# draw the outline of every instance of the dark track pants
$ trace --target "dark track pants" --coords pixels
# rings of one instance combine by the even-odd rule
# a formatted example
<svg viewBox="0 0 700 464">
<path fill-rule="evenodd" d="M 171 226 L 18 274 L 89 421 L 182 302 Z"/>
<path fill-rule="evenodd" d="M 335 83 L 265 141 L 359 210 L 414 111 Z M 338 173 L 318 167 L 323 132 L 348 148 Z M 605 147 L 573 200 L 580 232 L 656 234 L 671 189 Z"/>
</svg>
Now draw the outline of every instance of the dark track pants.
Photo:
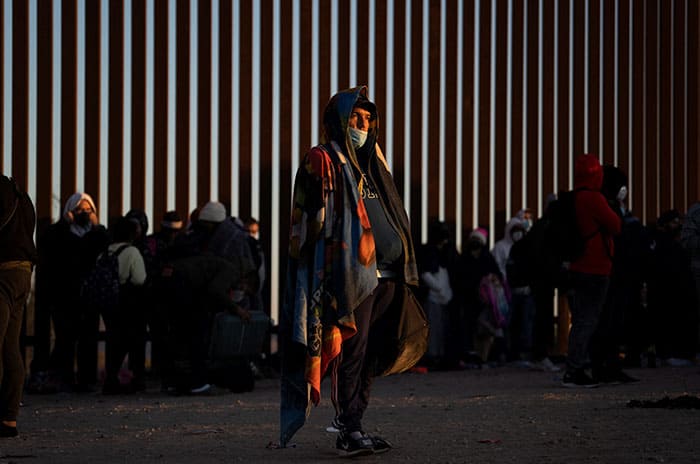
<svg viewBox="0 0 700 464">
<path fill-rule="evenodd" d="M 397 284 L 393 281 L 381 279 L 376 289 L 359 306 L 354 313 L 357 330 L 356 334 L 343 342 L 341 356 L 338 367 L 338 390 L 337 395 L 340 412 L 339 419 L 347 432 L 362 430 L 361 421 L 364 413 L 368 405 L 372 380 L 366 361 L 367 347 L 371 325 L 385 312 L 393 300 Z"/>
</svg>

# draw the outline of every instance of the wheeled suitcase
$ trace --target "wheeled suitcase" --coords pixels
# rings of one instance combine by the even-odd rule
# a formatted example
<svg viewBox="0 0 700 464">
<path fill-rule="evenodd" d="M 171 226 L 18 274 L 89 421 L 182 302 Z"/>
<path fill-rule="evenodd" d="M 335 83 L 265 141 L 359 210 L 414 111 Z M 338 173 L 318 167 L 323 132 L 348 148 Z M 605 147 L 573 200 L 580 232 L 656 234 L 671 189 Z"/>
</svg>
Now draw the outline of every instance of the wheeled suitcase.
<svg viewBox="0 0 700 464">
<path fill-rule="evenodd" d="M 269 329 L 270 319 L 263 311 L 250 311 L 251 317 L 250 322 L 243 322 L 240 317 L 225 311 L 215 315 L 212 329 L 209 356 L 210 361 L 225 360 L 231 360 L 258 355 L 262 352 L 263 343 Z"/>
</svg>

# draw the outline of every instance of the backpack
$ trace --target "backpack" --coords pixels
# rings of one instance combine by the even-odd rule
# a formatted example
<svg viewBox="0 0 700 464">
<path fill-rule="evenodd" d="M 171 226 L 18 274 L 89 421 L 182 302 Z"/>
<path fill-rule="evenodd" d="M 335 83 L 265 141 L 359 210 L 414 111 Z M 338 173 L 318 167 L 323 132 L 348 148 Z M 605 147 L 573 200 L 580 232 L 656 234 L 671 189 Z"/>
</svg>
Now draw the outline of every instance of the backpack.
<svg viewBox="0 0 700 464">
<path fill-rule="evenodd" d="M 583 235 L 578 225 L 575 203 L 575 195 L 579 190 L 560 192 L 558 199 L 551 203 L 547 213 L 548 217 L 548 223 L 544 233 L 544 244 L 548 248 L 550 253 L 561 263 L 570 263 L 578 260 L 583 254 L 585 250 L 587 241 L 599 232 L 597 231 L 587 237 Z"/>
<path fill-rule="evenodd" d="M 90 306 L 102 311 L 110 312 L 116 309 L 119 303 L 120 282 L 119 281 L 119 266 L 118 257 L 122 251 L 130 245 L 123 245 L 111 254 L 106 250 L 96 261 L 96 265 L 82 282 L 80 295 L 84 302 Z"/>
</svg>

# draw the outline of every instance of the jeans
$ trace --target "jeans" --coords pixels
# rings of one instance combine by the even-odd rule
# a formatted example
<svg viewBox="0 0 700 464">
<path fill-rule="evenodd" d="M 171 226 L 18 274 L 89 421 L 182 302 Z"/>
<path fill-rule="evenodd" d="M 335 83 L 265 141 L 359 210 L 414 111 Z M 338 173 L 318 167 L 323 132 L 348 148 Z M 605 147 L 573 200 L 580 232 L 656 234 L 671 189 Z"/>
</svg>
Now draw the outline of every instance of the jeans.
<svg viewBox="0 0 700 464">
<path fill-rule="evenodd" d="M 0 373 L 1 377 L 0 386 L 0 421 L 16 421 L 19 409 L 25 373 L 25 368 L 21 354 L 19 341 L 25 305 L 31 286 L 31 271 L 28 262 L 26 268 L 6 268 L 0 270 Z"/>
<path fill-rule="evenodd" d="M 566 365 L 568 371 L 583 369 L 587 359 L 590 341 L 598 323 L 598 319 L 604 304 L 609 284 L 609 276 L 571 272 L 572 290 L 570 295 L 571 325 Z"/>
<path fill-rule="evenodd" d="M 535 311 L 535 305 L 533 296 L 531 294 L 513 293 L 511 301 L 511 323 L 510 327 L 511 349 L 514 356 L 530 353 L 533 346 L 533 338 Z"/>
</svg>

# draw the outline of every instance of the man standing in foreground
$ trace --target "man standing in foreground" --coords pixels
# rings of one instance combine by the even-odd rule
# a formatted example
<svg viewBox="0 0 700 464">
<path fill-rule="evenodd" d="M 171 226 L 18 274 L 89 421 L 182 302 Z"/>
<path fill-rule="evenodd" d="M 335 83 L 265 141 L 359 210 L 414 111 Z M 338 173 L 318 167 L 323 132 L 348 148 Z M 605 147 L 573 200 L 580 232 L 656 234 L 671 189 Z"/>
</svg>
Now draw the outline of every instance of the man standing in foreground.
<svg viewBox="0 0 700 464">
<path fill-rule="evenodd" d="M 370 329 L 388 310 L 407 284 L 417 285 L 418 277 L 408 218 L 384 157 L 377 143 L 378 116 L 375 104 L 368 100 L 366 87 L 357 87 L 340 92 L 331 98 L 324 112 L 324 141 L 306 154 L 296 176 L 294 190 L 287 286 L 280 328 L 282 340 L 281 432 L 280 446 L 285 447 L 293 435 L 304 423 L 310 403 L 319 404 L 321 380 L 327 369 L 331 369 L 332 395 L 337 411 L 336 422 L 340 431 L 335 445 L 341 456 L 356 456 L 385 452 L 391 448 L 387 441 L 363 433 L 361 420 L 368 404 L 375 359 L 370 348 Z"/>
<path fill-rule="evenodd" d="M 2 175 L 0 179 L 0 377 L 2 381 L 0 385 L 0 437 L 13 437 L 18 435 L 17 420 L 25 374 L 25 369 L 20 350 L 20 335 L 25 305 L 31 288 L 32 267 L 37 259 L 35 244 L 33 238 L 36 221 L 34 207 L 28 195 L 19 189 L 14 180 Z"/>
</svg>

